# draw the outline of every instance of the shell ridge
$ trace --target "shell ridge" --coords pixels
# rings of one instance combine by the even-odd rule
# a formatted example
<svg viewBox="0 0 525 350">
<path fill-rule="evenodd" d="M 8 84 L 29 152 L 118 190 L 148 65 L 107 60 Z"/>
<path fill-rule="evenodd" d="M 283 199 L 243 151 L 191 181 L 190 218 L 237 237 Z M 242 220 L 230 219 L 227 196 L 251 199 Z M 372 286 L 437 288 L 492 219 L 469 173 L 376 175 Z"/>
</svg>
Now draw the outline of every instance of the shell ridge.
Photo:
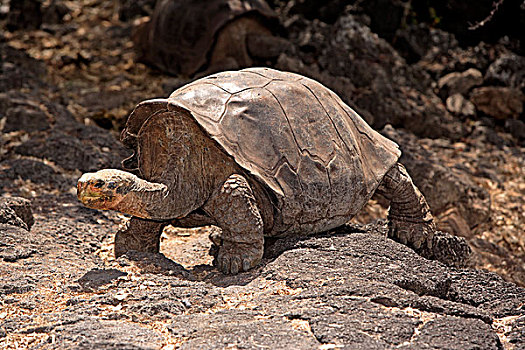
<svg viewBox="0 0 525 350">
<path fill-rule="evenodd" d="M 221 114 L 221 115 L 218 120 L 218 123 L 221 123 L 223 119 L 226 114 L 228 107 L 228 105 L 230 101 L 235 94 L 231 94 L 231 95 L 226 101 L 224 105 L 224 108 Z M 211 118 L 206 118 L 209 119 Z"/>
<path fill-rule="evenodd" d="M 272 79 L 274 78 L 270 78 L 260 73 L 256 72 L 255 72 L 249 68 L 247 69 L 241 70 L 241 72 L 249 73 L 257 75 L 267 79 Z"/>
<path fill-rule="evenodd" d="M 266 88 L 263 89 L 270 93 L 278 104 L 283 113 L 284 116 L 290 129 L 290 132 L 293 138 L 295 144 L 298 150 L 300 150 L 302 154 L 302 148 L 300 147 L 293 129 L 290 121 L 282 105 L 278 99 L 273 92 Z M 296 172 L 295 166 L 291 168 Z"/>
<path fill-rule="evenodd" d="M 198 80 L 194 82 L 181 89 L 181 92 L 187 90 L 187 88 L 194 87 L 194 85 L 201 85 L 199 84 L 208 85 L 212 85 L 224 91 L 225 92 L 231 94 L 235 94 L 227 90 L 223 87 L 214 83 L 203 80 Z"/>
<path fill-rule="evenodd" d="M 339 138 L 348 150 L 350 152 L 358 153 L 356 150 L 355 146 L 351 147 L 348 146 L 348 145 L 340 133 L 336 125 L 331 116 L 326 109 L 320 100 L 317 96 L 308 86 L 303 83 L 300 84 L 305 87 L 315 98 L 319 104 L 325 112 L 326 115 L 330 121 Z"/>
<path fill-rule="evenodd" d="M 327 206 L 325 215 L 328 217 L 330 210 L 331 206 L 332 208 L 333 196 L 333 191 L 332 182 L 330 174 L 328 167 L 325 167 L 325 171 L 327 176 L 328 183 L 330 196 L 330 200 L 329 201 L 330 205 L 328 206 Z M 329 161 L 331 162 L 333 158 Z"/>
<path fill-rule="evenodd" d="M 265 87 L 263 89 L 270 93 L 278 104 L 281 109 L 286 120 L 289 126 L 291 134 L 293 138 L 298 150 L 300 150 L 301 155 L 304 155 L 304 153 L 311 154 L 308 150 L 300 147 L 290 121 L 281 103 L 275 94 L 271 91 Z M 296 195 L 298 198 L 305 196 L 304 185 L 302 180 L 298 173 L 298 169 L 295 169 L 295 167 L 292 167 L 290 163 L 286 162 L 290 166 L 290 170 L 294 173 L 298 181 L 300 188 L 301 192 Z M 305 210 L 301 204 L 301 213 L 299 214 L 295 217 L 301 217 L 301 214 Z M 294 222 L 297 223 L 297 219 L 294 217 Z"/>
<path fill-rule="evenodd" d="M 329 163 L 335 152 L 335 148 L 330 154 L 330 160 L 326 161 L 322 159 L 322 157 L 312 153 L 311 152 L 308 148 L 302 148 L 299 144 L 296 137 L 291 124 L 282 105 L 276 96 L 268 89 L 267 90 L 265 85 L 264 89 L 270 93 L 275 99 L 279 105 L 285 117 L 290 128 L 291 133 L 294 139 L 294 141 L 297 147 L 300 151 L 301 156 L 302 155 L 306 154 L 311 158 L 319 162 L 325 166 Z M 268 85 L 272 82 L 270 82 L 266 85 Z"/>
</svg>

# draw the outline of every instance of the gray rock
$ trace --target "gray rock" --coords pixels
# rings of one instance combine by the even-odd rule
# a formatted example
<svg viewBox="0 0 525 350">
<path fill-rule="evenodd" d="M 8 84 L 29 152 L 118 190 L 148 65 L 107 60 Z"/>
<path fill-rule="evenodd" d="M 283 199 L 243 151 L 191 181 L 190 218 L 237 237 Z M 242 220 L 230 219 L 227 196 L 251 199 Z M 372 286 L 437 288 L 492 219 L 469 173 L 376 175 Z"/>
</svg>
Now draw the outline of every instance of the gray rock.
<svg viewBox="0 0 525 350">
<path fill-rule="evenodd" d="M 496 318 L 525 315 L 521 305 L 525 291 L 491 273 L 472 270 L 456 270 L 420 257 L 410 249 L 385 237 L 386 226 L 345 226 L 330 233 L 305 238 L 281 239 L 270 243 L 263 265 L 252 271 L 233 276 L 227 276 L 208 270 L 208 276 L 199 282 L 191 273 L 173 275 L 180 267 L 143 256 L 128 260 L 128 265 L 136 264 L 143 272 L 98 289 L 98 294 L 83 294 L 70 298 L 65 308 L 34 317 L 10 317 L 0 324 L 9 333 L 47 333 L 55 339 L 55 343 L 44 345 L 49 348 L 126 349 L 158 348 L 167 342 L 165 335 L 145 327 L 153 321 L 166 323 L 172 342 L 175 338 L 182 348 L 222 349 L 232 344 L 240 348 L 255 349 L 259 347 L 317 349 L 321 346 L 330 347 L 382 349 L 395 347 L 421 349 L 443 346 L 454 348 L 493 348 L 498 339 L 490 324 Z M 62 222 L 61 230 L 66 231 L 67 241 L 53 245 L 55 254 L 66 255 L 70 248 L 71 259 L 60 265 L 50 281 L 40 279 L 39 284 L 53 283 L 62 269 L 65 277 L 94 270 L 105 281 L 109 280 L 107 270 L 95 270 L 84 263 L 93 255 L 84 253 L 73 237 L 81 232 L 84 241 L 89 241 L 100 233 L 84 230 L 82 221 L 76 224 L 72 220 Z M 30 280 L 18 277 L 1 283 L 11 286 L 10 293 L 23 293 L 30 286 L 37 289 L 35 276 Z M 509 339 L 518 339 L 524 327 L 510 318 Z M 40 274 L 53 266 L 48 263 L 31 266 L 32 273 Z M 32 306 L 16 297 L 11 303 L 20 303 L 21 307 Z M 76 212 L 75 217 L 90 217 L 91 212 Z M 118 306 L 119 312 L 107 313 L 108 306 Z M 67 216 L 67 212 L 57 212 L 60 217 Z M 38 244 L 44 248 L 50 242 Z M 56 216 L 45 220 L 56 221 Z"/>
<path fill-rule="evenodd" d="M 468 100 L 464 98 L 462 94 L 457 93 L 450 96 L 446 99 L 446 106 L 449 111 L 457 115 L 470 116 L 474 116 L 476 112 L 474 104 Z"/>
<path fill-rule="evenodd" d="M 477 110 L 497 119 L 505 119 L 512 118 L 517 119 L 523 112 L 523 104 L 525 101 L 525 95 L 519 90 L 513 88 L 488 86 L 489 87 L 481 87 L 473 90 L 470 99 L 476 107 Z"/>
<path fill-rule="evenodd" d="M 93 317 L 89 317 L 73 323 L 59 326 L 53 329 L 52 334 L 55 340 L 53 344 L 46 344 L 46 348 L 53 349 L 63 349 L 67 348 L 86 349 L 116 349 L 142 350 L 159 349 L 163 346 L 163 338 L 159 333 L 148 328 L 140 326 L 134 323 L 108 320 L 103 320 Z"/>
<path fill-rule="evenodd" d="M 29 180 L 34 183 L 41 184 L 50 184 L 60 188 L 68 186 L 73 186 L 76 184 L 72 181 L 68 181 L 65 177 L 52 167 L 39 160 L 33 159 L 11 159 L 1 162 L 0 176 L 0 180 L 11 180 L 20 179 Z"/>
<path fill-rule="evenodd" d="M 476 69 L 472 68 L 462 72 L 453 72 L 446 75 L 439 79 L 438 83 L 438 87 L 440 96 L 444 99 L 448 96 L 456 94 L 465 94 L 469 92 L 471 88 L 480 85 L 483 81 L 483 76 L 481 72 Z"/>
<path fill-rule="evenodd" d="M 26 199 L 18 197 L 2 197 L 0 200 L 0 224 L 5 224 L 14 226 L 29 230 L 34 223 L 33 215 L 31 208 L 31 202 Z"/>
<path fill-rule="evenodd" d="M 520 120 L 509 119 L 505 121 L 505 129 L 518 139 L 522 140 L 525 139 L 525 124 L 524 122 Z"/>
<path fill-rule="evenodd" d="M 48 134 L 39 134 L 15 148 L 15 152 L 21 155 L 45 158 L 52 161 L 59 166 L 68 170 L 73 170 L 78 169 L 83 172 L 91 171 L 106 167 L 119 168 L 124 148 L 107 134 L 101 132 L 102 129 L 94 127 L 90 128 L 79 125 L 79 132 L 75 134 L 72 130 L 67 133 L 54 129 Z M 105 142 L 100 142 L 101 133 L 106 138 Z"/>
<path fill-rule="evenodd" d="M 93 269 L 80 278 L 77 282 L 81 285 L 84 290 L 89 291 L 94 291 L 98 289 L 98 288 L 111 282 L 122 276 L 126 276 L 127 273 L 114 269 Z"/>
<path fill-rule="evenodd" d="M 36 287 L 36 279 L 31 276 L 25 276 L 9 275 L 2 278 L 0 282 L 0 298 L 12 294 L 21 294 L 26 293 L 35 289 Z"/>
<path fill-rule="evenodd" d="M 477 319 L 466 319 L 455 317 L 446 316 L 441 318 L 437 318 L 422 325 L 412 341 L 410 345 L 403 346 L 402 349 L 412 349 L 414 348 L 425 349 L 484 349 L 488 350 L 501 348 L 501 344 L 496 334 L 491 331 L 491 326 Z"/>
<path fill-rule="evenodd" d="M 315 349 L 320 345 L 312 334 L 304 330 L 299 330 L 294 327 L 293 321 L 285 316 L 277 315 L 271 316 L 260 312 L 249 310 L 224 310 L 209 314 L 184 315 L 175 317 L 169 331 L 176 336 L 186 339 L 180 349 L 223 349 L 228 348 L 251 349 L 269 348 L 276 349 Z"/>
<path fill-rule="evenodd" d="M 501 56 L 489 66 L 485 74 L 484 80 L 486 84 L 493 85 L 500 85 L 518 89 L 523 91 L 525 88 L 525 57 L 517 55 L 513 53 L 509 53 Z"/>
</svg>

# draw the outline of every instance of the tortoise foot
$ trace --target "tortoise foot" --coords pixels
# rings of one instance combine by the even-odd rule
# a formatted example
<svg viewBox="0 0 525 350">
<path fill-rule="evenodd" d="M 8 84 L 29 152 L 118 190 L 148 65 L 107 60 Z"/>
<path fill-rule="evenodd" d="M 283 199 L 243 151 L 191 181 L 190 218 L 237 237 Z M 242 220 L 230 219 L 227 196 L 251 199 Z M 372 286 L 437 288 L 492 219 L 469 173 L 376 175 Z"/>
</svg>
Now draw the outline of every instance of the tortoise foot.
<svg viewBox="0 0 525 350">
<path fill-rule="evenodd" d="M 430 248 L 423 249 L 420 254 L 431 259 L 437 260 L 449 266 L 460 267 L 468 267 L 471 263 L 472 251 L 465 238 L 453 235 L 440 231 L 436 231 L 432 238 L 432 243 Z"/>
<path fill-rule="evenodd" d="M 435 226 L 433 222 L 427 223 L 413 223 L 404 221 L 392 220 L 389 223 L 389 237 L 414 249 L 420 255 L 431 260 L 437 260 L 449 266 L 460 267 L 468 266 L 472 252 L 466 240 L 462 237 L 455 236 L 445 232 L 435 231 Z"/>
<path fill-rule="evenodd" d="M 221 246 L 219 247 L 213 263 L 219 270 L 226 274 L 236 274 L 243 271 L 247 271 L 260 263 L 263 255 L 263 245 L 252 243 L 242 243 L 223 241 Z"/>
<path fill-rule="evenodd" d="M 160 236 L 165 225 L 165 223 L 158 222 L 132 217 L 125 225 L 125 226 L 116 233 L 114 244 L 114 255 L 117 258 L 132 250 L 141 252 L 152 253 L 158 253 L 160 245 Z"/>
<path fill-rule="evenodd" d="M 427 222 L 410 222 L 402 220 L 396 220 L 391 217 L 389 221 L 389 237 L 405 245 L 409 246 L 415 250 L 418 251 L 424 248 L 425 246 L 429 248 L 432 246 L 432 241 L 435 230 L 435 225 L 433 221 Z"/>
</svg>

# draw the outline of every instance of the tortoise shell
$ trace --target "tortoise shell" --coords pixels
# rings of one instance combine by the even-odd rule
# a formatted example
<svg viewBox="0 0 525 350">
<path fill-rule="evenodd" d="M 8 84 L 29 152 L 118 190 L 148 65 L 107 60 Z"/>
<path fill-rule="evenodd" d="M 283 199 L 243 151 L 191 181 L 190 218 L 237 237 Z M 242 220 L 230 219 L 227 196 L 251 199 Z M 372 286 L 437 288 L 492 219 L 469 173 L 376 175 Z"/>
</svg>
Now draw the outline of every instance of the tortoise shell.
<svg viewBox="0 0 525 350">
<path fill-rule="evenodd" d="M 218 31 L 235 18 L 250 14 L 255 14 L 262 18 L 276 18 L 275 12 L 262 0 L 158 0 L 154 12 L 150 21 L 138 29 L 134 36 L 135 44 L 138 50 L 140 60 L 154 65 L 163 71 L 176 75 L 181 74 L 191 76 L 207 63 L 207 57 L 214 43 Z"/>
<path fill-rule="evenodd" d="M 149 116 L 160 111 L 184 109 L 220 147 L 243 169 L 271 192 L 282 215 L 282 226 L 297 226 L 303 229 L 308 222 L 312 222 L 311 230 L 326 226 L 327 220 L 340 225 L 358 212 L 371 197 L 385 174 L 398 160 L 400 153 L 397 144 L 376 132 L 332 91 L 314 80 L 296 74 L 265 68 L 249 68 L 243 70 L 218 73 L 195 81 L 173 92 L 167 100 L 146 101 L 139 105 L 129 118 L 121 140 L 131 147 L 136 147 L 135 139 L 142 125 Z"/>
</svg>

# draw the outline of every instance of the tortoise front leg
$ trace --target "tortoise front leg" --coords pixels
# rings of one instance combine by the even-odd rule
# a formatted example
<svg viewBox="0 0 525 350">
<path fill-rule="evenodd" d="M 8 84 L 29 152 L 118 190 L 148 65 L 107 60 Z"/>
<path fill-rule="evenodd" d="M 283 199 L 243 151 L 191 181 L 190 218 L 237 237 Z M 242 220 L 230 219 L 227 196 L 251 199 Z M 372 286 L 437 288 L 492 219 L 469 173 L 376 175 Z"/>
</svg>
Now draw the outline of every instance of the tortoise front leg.
<svg viewBox="0 0 525 350">
<path fill-rule="evenodd" d="M 263 255 L 264 246 L 263 227 L 263 221 L 251 187 L 244 177 L 233 173 L 220 188 L 215 191 L 203 208 L 214 220 L 222 230 L 219 241 L 217 237 L 213 240 L 220 245 L 214 262 L 220 271 L 235 274 L 241 271 L 246 271 L 260 263 Z"/>
<path fill-rule="evenodd" d="M 125 225 L 125 226 L 116 233 L 114 247 L 114 253 L 117 258 L 122 255 L 131 250 L 142 252 L 158 253 L 160 248 L 160 237 L 164 228 L 167 224 L 166 222 L 162 222 L 132 217 Z"/>
<path fill-rule="evenodd" d="M 436 231 L 436 226 L 428 205 L 424 197 L 414 184 L 406 170 L 402 164 L 398 163 L 388 171 L 380 185 L 376 191 L 390 201 L 390 208 L 388 216 L 389 237 L 413 248 L 417 253 L 426 258 L 438 260 L 448 265 L 462 266 L 466 264 L 471 252 L 470 248 L 464 238 L 453 236 L 444 232 Z"/>
</svg>

